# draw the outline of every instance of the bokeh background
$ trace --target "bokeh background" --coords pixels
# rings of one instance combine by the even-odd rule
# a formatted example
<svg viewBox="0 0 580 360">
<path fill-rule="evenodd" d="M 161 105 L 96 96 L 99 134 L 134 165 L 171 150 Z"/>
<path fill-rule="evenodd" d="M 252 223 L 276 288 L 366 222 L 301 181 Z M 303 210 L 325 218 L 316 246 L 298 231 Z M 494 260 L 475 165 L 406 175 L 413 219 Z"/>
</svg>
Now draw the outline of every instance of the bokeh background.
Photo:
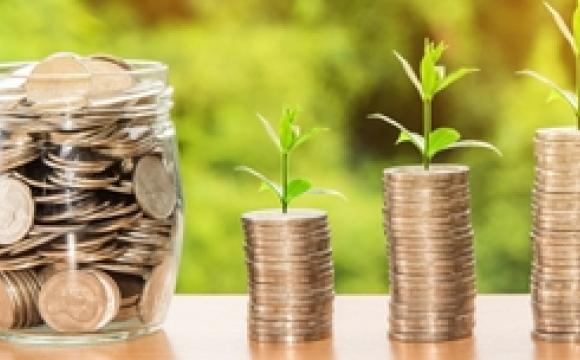
<svg viewBox="0 0 580 360">
<path fill-rule="evenodd" d="M 440 156 L 439 161 L 469 164 L 472 170 L 473 218 L 476 235 L 478 287 L 480 292 L 527 292 L 530 264 L 530 189 L 533 174 L 532 139 L 535 128 L 575 124 L 573 116 L 563 103 L 546 103 L 547 91 L 532 81 L 515 76 L 513 72 L 526 67 L 541 71 L 565 86 L 572 86 L 573 57 L 539 0 L 490 1 L 486 0 L 275 0 L 101 0 L 0 0 L 0 58 L 5 61 L 41 58 L 55 51 L 73 51 L 82 54 L 109 53 L 124 57 L 157 59 L 170 65 L 172 83 L 176 90 L 173 116 L 178 129 L 184 192 L 187 204 L 187 222 L 178 287 L 178 292 L 209 293 L 245 292 L 246 286 L 239 215 L 247 210 L 278 205 L 270 193 L 259 193 L 256 180 L 233 171 L 235 164 L 248 164 L 276 177 L 278 157 L 255 116 L 258 111 L 276 122 L 284 105 L 298 105 L 301 110 L 299 121 L 304 127 L 323 126 L 333 129 L 297 151 L 292 163 L 293 175 L 310 178 L 315 185 L 339 189 L 349 197 L 348 203 L 335 198 L 313 197 L 298 200 L 296 206 L 327 208 L 331 219 L 338 293 L 383 293 L 388 289 L 382 220 L 381 169 L 419 161 L 409 145 L 394 147 L 395 132 L 382 123 L 365 119 L 368 113 L 385 112 L 418 131 L 420 120 L 420 101 L 391 53 L 396 48 L 416 64 L 420 58 L 424 36 L 446 41 L 450 47 L 444 61 L 451 68 L 466 64 L 481 67 L 483 71 L 455 85 L 436 100 L 434 124 L 459 128 L 465 137 L 492 141 L 506 153 L 502 160 L 481 149 L 457 151 Z M 553 5 L 569 18 L 576 1 L 552 0 Z"/>
</svg>

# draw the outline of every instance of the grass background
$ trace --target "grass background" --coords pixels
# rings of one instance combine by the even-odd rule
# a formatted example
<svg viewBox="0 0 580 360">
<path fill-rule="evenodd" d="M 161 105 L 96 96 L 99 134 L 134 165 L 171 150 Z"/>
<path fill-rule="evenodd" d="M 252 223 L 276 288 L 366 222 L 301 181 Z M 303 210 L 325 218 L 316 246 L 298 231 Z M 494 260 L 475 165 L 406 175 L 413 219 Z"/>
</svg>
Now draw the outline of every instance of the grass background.
<svg viewBox="0 0 580 360">
<path fill-rule="evenodd" d="M 293 174 L 311 179 L 316 185 L 339 189 L 351 199 L 346 203 L 333 198 L 311 197 L 297 201 L 296 206 L 327 208 L 332 226 L 338 292 L 345 293 L 384 293 L 387 289 L 385 247 L 381 218 L 381 176 L 382 168 L 419 161 L 410 146 L 394 147 L 395 132 L 381 123 L 364 119 L 368 113 L 383 112 L 393 116 L 412 129 L 419 130 L 420 101 L 391 53 L 396 48 L 416 65 L 425 35 L 451 45 L 444 61 L 451 69 L 463 64 L 480 67 L 483 71 L 455 85 L 435 102 L 434 125 L 458 127 L 466 138 L 478 138 L 493 142 L 506 153 L 502 160 L 482 150 L 452 151 L 438 161 L 468 164 L 472 168 L 473 219 L 476 235 L 478 289 L 482 292 L 527 292 L 530 264 L 530 191 L 533 167 L 532 138 L 535 128 L 574 124 L 573 116 L 562 103 L 545 104 L 547 91 L 534 82 L 514 76 L 516 70 L 526 68 L 538 69 L 563 84 L 572 86 L 573 57 L 540 1 L 439 0 L 435 3 L 422 0 L 276 0 L 188 0 L 146 1 L 0 0 L 0 57 L 4 61 L 41 58 L 55 51 L 72 51 L 84 54 L 103 52 L 125 57 L 157 59 L 170 65 L 171 83 L 176 88 L 173 118 L 177 125 L 188 220 L 177 291 L 185 293 L 225 293 L 246 291 L 240 214 L 246 210 L 277 206 L 269 193 L 258 193 L 255 179 L 231 171 L 236 164 L 247 164 L 275 177 L 278 160 L 255 115 L 257 111 L 276 121 L 284 104 L 301 106 L 300 123 L 307 128 L 317 125 L 333 129 L 297 152 L 292 163 Z M 553 0 L 553 4 L 569 19 L 575 1 Z"/>
</svg>

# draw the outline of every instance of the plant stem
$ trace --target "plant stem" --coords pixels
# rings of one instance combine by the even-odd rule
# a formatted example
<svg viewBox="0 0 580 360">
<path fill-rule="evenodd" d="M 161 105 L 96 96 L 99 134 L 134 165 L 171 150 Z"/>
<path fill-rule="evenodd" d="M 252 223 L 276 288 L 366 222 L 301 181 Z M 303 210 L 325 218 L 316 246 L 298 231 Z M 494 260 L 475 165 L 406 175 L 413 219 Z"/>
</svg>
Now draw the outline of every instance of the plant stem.
<svg viewBox="0 0 580 360">
<path fill-rule="evenodd" d="M 580 102 L 580 55 L 577 55 L 576 58 L 576 89 L 577 101 Z M 577 104 L 576 114 L 577 122 L 577 129 L 580 130 L 580 107 L 578 103 Z"/>
<path fill-rule="evenodd" d="M 423 166 L 425 170 L 429 170 L 430 162 L 429 155 L 430 143 L 429 134 L 431 133 L 432 125 L 432 99 L 425 99 L 423 102 L 423 130 L 424 144 L 424 148 L 422 156 L 422 160 Z"/>
<path fill-rule="evenodd" d="M 288 192 L 288 176 L 289 168 L 288 153 L 282 153 L 281 158 L 281 176 L 282 196 L 281 203 L 282 207 L 282 211 L 285 215 L 288 210 L 287 194 Z"/>
</svg>

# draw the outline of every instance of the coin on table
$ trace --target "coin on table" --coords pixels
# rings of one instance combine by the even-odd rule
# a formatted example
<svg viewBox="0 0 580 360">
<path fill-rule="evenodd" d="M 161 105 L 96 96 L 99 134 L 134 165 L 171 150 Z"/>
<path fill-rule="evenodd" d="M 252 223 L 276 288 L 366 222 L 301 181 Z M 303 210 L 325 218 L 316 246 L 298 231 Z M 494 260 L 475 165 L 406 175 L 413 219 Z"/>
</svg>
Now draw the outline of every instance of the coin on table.
<svg viewBox="0 0 580 360">
<path fill-rule="evenodd" d="M 0 244 L 4 245 L 13 243 L 23 238 L 29 230 L 32 225 L 34 216 L 34 203 L 30 189 L 25 184 L 20 181 L 7 176 L 2 176 L 0 179 L 0 203 L 3 204 L 0 208 Z"/>
<path fill-rule="evenodd" d="M 41 103 L 70 98 L 85 96 L 91 88 L 91 75 L 87 67 L 77 55 L 66 53 L 57 53 L 36 64 L 30 74 L 25 85 L 27 98 L 32 101 Z"/>
<path fill-rule="evenodd" d="M 177 201 L 175 179 L 167 170 L 159 157 L 155 156 L 144 156 L 138 162 L 135 168 L 133 178 L 135 195 L 144 212 L 157 219 L 166 219 L 171 215 L 175 207 Z"/>
<path fill-rule="evenodd" d="M 90 332 L 100 329 L 116 316 L 120 300 L 118 290 L 113 280 L 108 281 L 104 273 L 98 274 L 94 271 L 88 270 L 65 270 L 50 277 L 42 286 L 39 297 L 39 310 L 44 321 L 54 330 L 62 332 Z"/>
<path fill-rule="evenodd" d="M 81 60 L 91 74 L 92 82 L 89 92 L 89 96 L 96 98 L 111 97 L 121 93 L 133 87 L 135 82 L 129 70 L 129 66 L 121 60 L 112 57 L 107 55 L 95 55 Z"/>
<path fill-rule="evenodd" d="M 148 324 L 157 324 L 161 322 L 165 316 L 169 307 L 170 302 L 174 292 L 174 284 L 176 273 L 176 269 L 175 262 L 172 256 L 167 256 L 152 272 L 150 277 L 145 285 L 139 307 L 139 314 L 143 323 Z"/>
</svg>

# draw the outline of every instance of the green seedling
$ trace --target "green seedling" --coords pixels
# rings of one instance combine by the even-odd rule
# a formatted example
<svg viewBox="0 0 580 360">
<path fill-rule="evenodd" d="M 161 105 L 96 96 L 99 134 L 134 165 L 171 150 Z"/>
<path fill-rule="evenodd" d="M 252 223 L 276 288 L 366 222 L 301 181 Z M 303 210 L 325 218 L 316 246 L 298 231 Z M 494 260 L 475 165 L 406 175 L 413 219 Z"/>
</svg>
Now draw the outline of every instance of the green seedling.
<svg viewBox="0 0 580 360">
<path fill-rule="evenodd" d="M 246 172 L 258 178 L 261 182 L 261 186 L 260 190 L 270 190 L 276 195 L 280 202 L 283 213 L 287 213 L 288 207 L 293 200 L 305 194 L 333 195 L 345 198 L 340 192 L 334 190 L 319 188 L 313 188 L 311 183 L 304 179 L 290 179 L 289 169 L 290 157 L 297 148 L 327 129 L 323 128 L 314 128 L 307 132 L 301 133 L 299 126 L 295 124 L 297 115 L 297 111 L 292 109 L 285 109 L 281 118 L 278 131 L 276 132 L 269 121 L 262 116 L 258 114 L 258 118 L 263 125 L 267 133 L 280 153 L 280 182 L 276 183 L 257 171 L 247 166 L 238 166 L 235 170 Z"/>
<path fill-rule="evenodd" d="M 430 164 L 435 156 L 442 151 L 458 148 L 471 148 L 476 147 L 489 149 L 501 155 L 500 151 L 494 146 L 486 142 L 475 140 L 461 140 L 460 134 L 457 130 L 445 127 L 432 130 L 432 107 L 435 96 L 465 76 L 480 70 L 473 68 L 461 68 L 448 74 L 445 67 L 438 64 L 447 46 L 442 43 L 436 44 L 426 38 L 424 48 L 424 54 L 420 64 L 420 79 L 407 60 L 397 52 L 393 53 L 402 66 L 406 74 L 419 93 L 423 106 L 423 135 L 408 130 L 398 122 L 382 114 L 372 114 L 369 118 L 382 120 L 398 129 L 400 133 L 397 144 L 408 142 L 412 143 L 418 150 L 422 157 L 422 163 L 425 170 L 429 170 Z"/>
<path fill-rule="evenodd" d="M 575 84 L 576 88 L 575 91 L 568 90 L 561 87 L 553 81 L 546 77 L 532 70 L 527 70 L 519 71 L 518 74 L 528 76 L 533 78 L 550 88 L 551 92 L 548 100 L 550 101 L 556 98 L 564 100 L 572 109 L 576 116 L 577 127 L 580 131 L 580 112 L 578 104 L 578 99 L 580 95 L 580 55 L 579 51 L 580 47 L 580 0 L 579 0 L 578 5 L 573 15 L 572 24 L 572 31 L 568 26 L 560 14 L 549 3 L 543 3 L 553 18 L 558 28 L 568 43 L 575 57 L 575 75 L 576 79 Z"/>
</svg>

